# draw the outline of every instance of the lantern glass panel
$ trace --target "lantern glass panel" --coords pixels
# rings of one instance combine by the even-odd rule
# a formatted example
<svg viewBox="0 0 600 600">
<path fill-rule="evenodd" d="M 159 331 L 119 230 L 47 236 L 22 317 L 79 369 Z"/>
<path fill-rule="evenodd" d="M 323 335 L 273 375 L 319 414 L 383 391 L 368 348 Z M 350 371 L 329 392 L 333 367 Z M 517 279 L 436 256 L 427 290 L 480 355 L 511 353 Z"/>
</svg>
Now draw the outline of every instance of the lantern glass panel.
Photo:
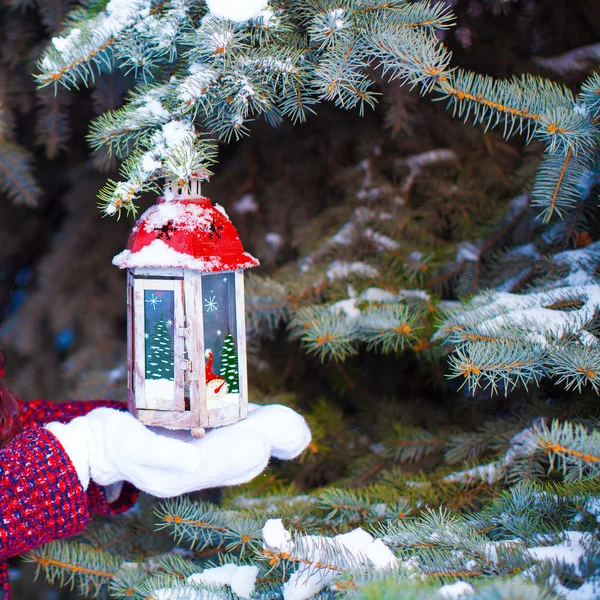
<svg viewBox="0 0 600 600">
<path fill-rule="evenodd" d="M 239 367 L 235 295 L 235 277 L 233 272 L 222 272 L 202 276 L 204 341 L 206 354 L 206 377 L 208 410 L 222 408 L 226 406 L 240 404 Z"/>
<path fill-rule="evenodd" d="M 170 290 L 144 289 L 144 327 L 145 349 L 145 393 L 147 404 L 155 406 L 172 402 L 175 395 L 175 364 L 174 341 L 175 304 L 174 291 Z"/>
</svg>

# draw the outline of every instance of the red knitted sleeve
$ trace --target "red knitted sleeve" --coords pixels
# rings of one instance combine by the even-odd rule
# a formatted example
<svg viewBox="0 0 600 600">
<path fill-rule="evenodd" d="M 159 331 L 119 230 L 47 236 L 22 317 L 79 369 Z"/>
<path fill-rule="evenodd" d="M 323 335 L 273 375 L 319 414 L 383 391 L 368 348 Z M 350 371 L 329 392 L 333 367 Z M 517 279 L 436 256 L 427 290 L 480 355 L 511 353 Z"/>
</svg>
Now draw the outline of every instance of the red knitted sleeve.
<svg viewBox="0 0 600 600">
<path fill-rule="evenodd" d="M 26 401 L 18 400 L 21 411 L 22 424 L 24 428 L 42 426 L 55 421 L 63 423 L 67 423 L 74 418 L 88 414 L 91 410 L 101 407 L 108 407 L 126 411 L 126 404 L 116 401 L 103 400 L 85 401 L 80 400 L 63 402 L 55 402 L 48 400 L 37 399 L 39 400 Z"/>
<path fill-rule="evenodd" d="M 0 563 L 0 600 L 10 600 L 10 587 L 8 569 L 8 563 Z"/>
<path fill-rule="evenodd" d="M 70 536 L 81 531 L 89 520 L 88 501 L 71 461 L 55 437 L 48 431 L 42 428 L 28 429 L 16 437 L 0 451 L 0 561 L 37 547 L 52 540 Z"/>
<path fill-rule="evenodd" d="M 104 407 L 114 408 L 120 410 L 126 410 L 126 405 L 122 402 L 105 400 L 56 402 L 40 399 L 27 402 L 17 400 L 20 406 L 23 425 L 24 430 L 35 427 L 39 427 L 51 422 L 57 422 L 67 423 L 74 418 L 85 415 L 95 408 Z M 112 503 L 108 502 L 103 488 L 92 481 L 87 489 L 87 495 L 89 510 L 94 513 L 104 515 L 114 515 L 127 510 L 134 504 L 138 496 L 137 490 L 130 483 L 125 483 L 118 499 Z"/>
</svg>

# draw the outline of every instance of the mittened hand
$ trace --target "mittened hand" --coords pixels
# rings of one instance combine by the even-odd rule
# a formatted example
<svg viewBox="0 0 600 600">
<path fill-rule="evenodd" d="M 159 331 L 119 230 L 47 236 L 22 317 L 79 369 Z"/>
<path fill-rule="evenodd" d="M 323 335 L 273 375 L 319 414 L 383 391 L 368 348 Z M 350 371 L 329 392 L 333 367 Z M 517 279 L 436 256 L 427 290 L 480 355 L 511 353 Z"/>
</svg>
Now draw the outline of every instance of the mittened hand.
<svg viewBox="0 0 600 600">
<path fill-rule="evenodd" d="M 52 423 L 46 426 L 57 438 L 71 459 L 85 489 L 91 479 L 104 486 L 119 481 L 129 481 L 139 489 L 157 497 L 169 497 L 206 488 L 238 484 L 249 481 L 264 470 L 271 456 L 288 460 L 299 455 L 309 445 L 311 434 L 305 420 L 295 411 L 280 405 L 252 407 L 248 418 L 232 425 L 211 430 L 201 439 L 194 439 L 188 431 L 172 431 L 159 428 L 148 429 L 128 413 L 108 408 L 99 408 L 66 424 Z"/>
<path fill-rule="evenodd" d="M 202 486 L 194 489 L 235 485 L 249 481 L 263 471 L 271 457 L 287 460 L 294 458 L 303 452 L 311 441 L 311 434 L 305 419 L 290 408 L 280 405 L 257 406 L 250 404 L 248 418 L 231 425 L 210 430 L 200 439 L 194 439 L 188 430 L 167 430 L 160 428 L 152 428 L 162 436 L 193 445 L 200 453 L 202 466 L 197 476 L 203 480 Z"/>
</svg>

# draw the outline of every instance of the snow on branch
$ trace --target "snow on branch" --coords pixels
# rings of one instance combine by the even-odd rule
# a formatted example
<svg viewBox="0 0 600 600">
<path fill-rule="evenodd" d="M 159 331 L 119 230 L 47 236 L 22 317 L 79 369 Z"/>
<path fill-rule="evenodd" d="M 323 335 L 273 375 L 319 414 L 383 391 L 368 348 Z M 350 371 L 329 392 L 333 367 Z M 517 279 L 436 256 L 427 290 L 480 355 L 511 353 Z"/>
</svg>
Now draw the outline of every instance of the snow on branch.
<svg viewBox="0 0 600 600">
<path fill-rule="evenodd" d="M 347 533 L 329 537 L 313 535 L 294 537 L 284 528 L 281 519 L 270 519 L 265 524 L 263 530 L 264 543 L 263 552 L 272 564 L 287 563 L 295 569 L 283 587 L 283 600 L 304 600 L 313 596 L 326 586 L 331 585 L 337 577 L 348 571 L 385 570 L 389 571 L 397 567 L 398 561 L 390 549 L 380 540 L 374 539 L 372 535 L 359 528 Z"/>
<path fill-rule="evenodd" d="M 539 65 L 546 69 L 550 70 L 563 77 L 574 73 L 578 71 L 586 70 L 600 63 L 600 43 L 599 43 L 584 46 L 570 50 L 560 55 L 548 57 L 537 57 L 533 60 Z"/>
<path fill-rule="evenodd" d="M 99 118 L 91 135 L 95 146 L 107 145 L 123 158 L 138 152 L 138 142 L 148 142 L 154 130 L 169 122 L 188 118 L 192 125 L 227 142 L 249 134 L 249 122 L 261 116 L 276 126 L 286 117 L 301 122 L 319 101 L 331 101 L 345 109 L 373 107 L 377 99 L 371 66 L 377 63 L 388 77 L 432 93 L 445 100 L 459 118 L 470 118 L 487 128 L 500 127 L 505 137 L 520 133 L 544 141 L 549 158 L 543 164 L 536 186 L 536 196 L 549 215 L 573 205 L 580 171 L 577 166 L 596 145 L 597 77 L 591 76 L 577 99 L 566 86 L 528 74 L 505 81 L 451 67 L 451 53 L 434 34 L 455 24 L 451 9 L 442 3 L 412 2 L 343 3 L 339 6 L 302 2 L 269 9 L 264 1 L 222 2 L 211 0 L 198 11 L 188 0 L 154 3 L 149 0 L 110 0 L 99 13 L 89 6 L 72 13 L 67 31 L 53 39 L 38 65 L 38 85 L 59 84 L 73 88 L 117 67 L 144 81 L 123 109 Z M 192 145 L 176 162 L 190 165 L 198 162 Z M 132 193 L 120 198 L 133 210 Z M 140 97 L 158 93 L 140 106 Z M 372 233 L 376 244 L 385 242 Z M 105 198 L 100 207 L 111 206 Z M 437 160 L 452 160 L 448 154 Z M 413 172 L 419 165 L 407 164 Z"/>
<path fill-rule="evenodd" d="M 596 391 L 600 390 L 600 343 L 594 323 L 600 310 L 600 289 L 595 271 L 600 253 L 600 243 L 596 242 L 585 248 L 557 253 L 551 258 L 555 265 L 568 269 L 568 275 L 524 294 L 495 291 L 481 293 L 468 302 L 450 311 L 433 338 L 457 346 L 450 360 L 453 377 L 462 377 L 473 393 L 482 383 L 493 391 L 506 392 L 519 383 L 537 382 L 542 376 L 555 376 L 568 388 L 574 386 L 579 389 L 589 383 Z"/>
</svg>

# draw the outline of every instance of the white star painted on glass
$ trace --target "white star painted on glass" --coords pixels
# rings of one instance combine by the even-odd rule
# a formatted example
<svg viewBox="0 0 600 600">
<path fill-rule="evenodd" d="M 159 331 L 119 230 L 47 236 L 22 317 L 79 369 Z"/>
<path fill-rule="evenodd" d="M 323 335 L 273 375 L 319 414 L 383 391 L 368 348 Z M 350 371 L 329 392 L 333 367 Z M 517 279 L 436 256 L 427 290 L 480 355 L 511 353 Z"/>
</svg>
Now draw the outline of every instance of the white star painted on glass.
<svg viewBox="0 0 600 600">
<path fill-rule="evenodd" d="M 223 282 L 227 282 L 228 280 L 227 276 L 226 278 L 225 276 L 223 279 Z"/>
<path fill-rule="evenodd" d="M 145 339 L 149 339 L 149 334 L 147 333 L 145 333 L 144 336 Z"/>
<path fill-rule="evenodd" d="M 216 335 L 220 337 L 222 334 L 222 332 L 219 328 L 216 332 Z"/>
<path fill-rule="evenodd" d="M 156 310 L 156 307 L 158 303 L 162 303 L 162 300 L 157 297 L 153 294 L 152 294 L 150 298 L 151 299 L 146 299 L 146 302 L 151 304 L 154 310 Z"/>
<path fill-rule="evenodd" d="M 172 326 L 173 324 L 173 323 L 172 319 L 168 319 L 167 318 L 166 323 L 168 326 Z"/>
<path fill-rule="evenodd" d="M 218 304 L 216 300 L 215 296 L 213 296 L 209 298 L 205 298 L 205 308 L 207 312 L 210 312 L 217 311 L 218 307 Z"/>
</svg>

